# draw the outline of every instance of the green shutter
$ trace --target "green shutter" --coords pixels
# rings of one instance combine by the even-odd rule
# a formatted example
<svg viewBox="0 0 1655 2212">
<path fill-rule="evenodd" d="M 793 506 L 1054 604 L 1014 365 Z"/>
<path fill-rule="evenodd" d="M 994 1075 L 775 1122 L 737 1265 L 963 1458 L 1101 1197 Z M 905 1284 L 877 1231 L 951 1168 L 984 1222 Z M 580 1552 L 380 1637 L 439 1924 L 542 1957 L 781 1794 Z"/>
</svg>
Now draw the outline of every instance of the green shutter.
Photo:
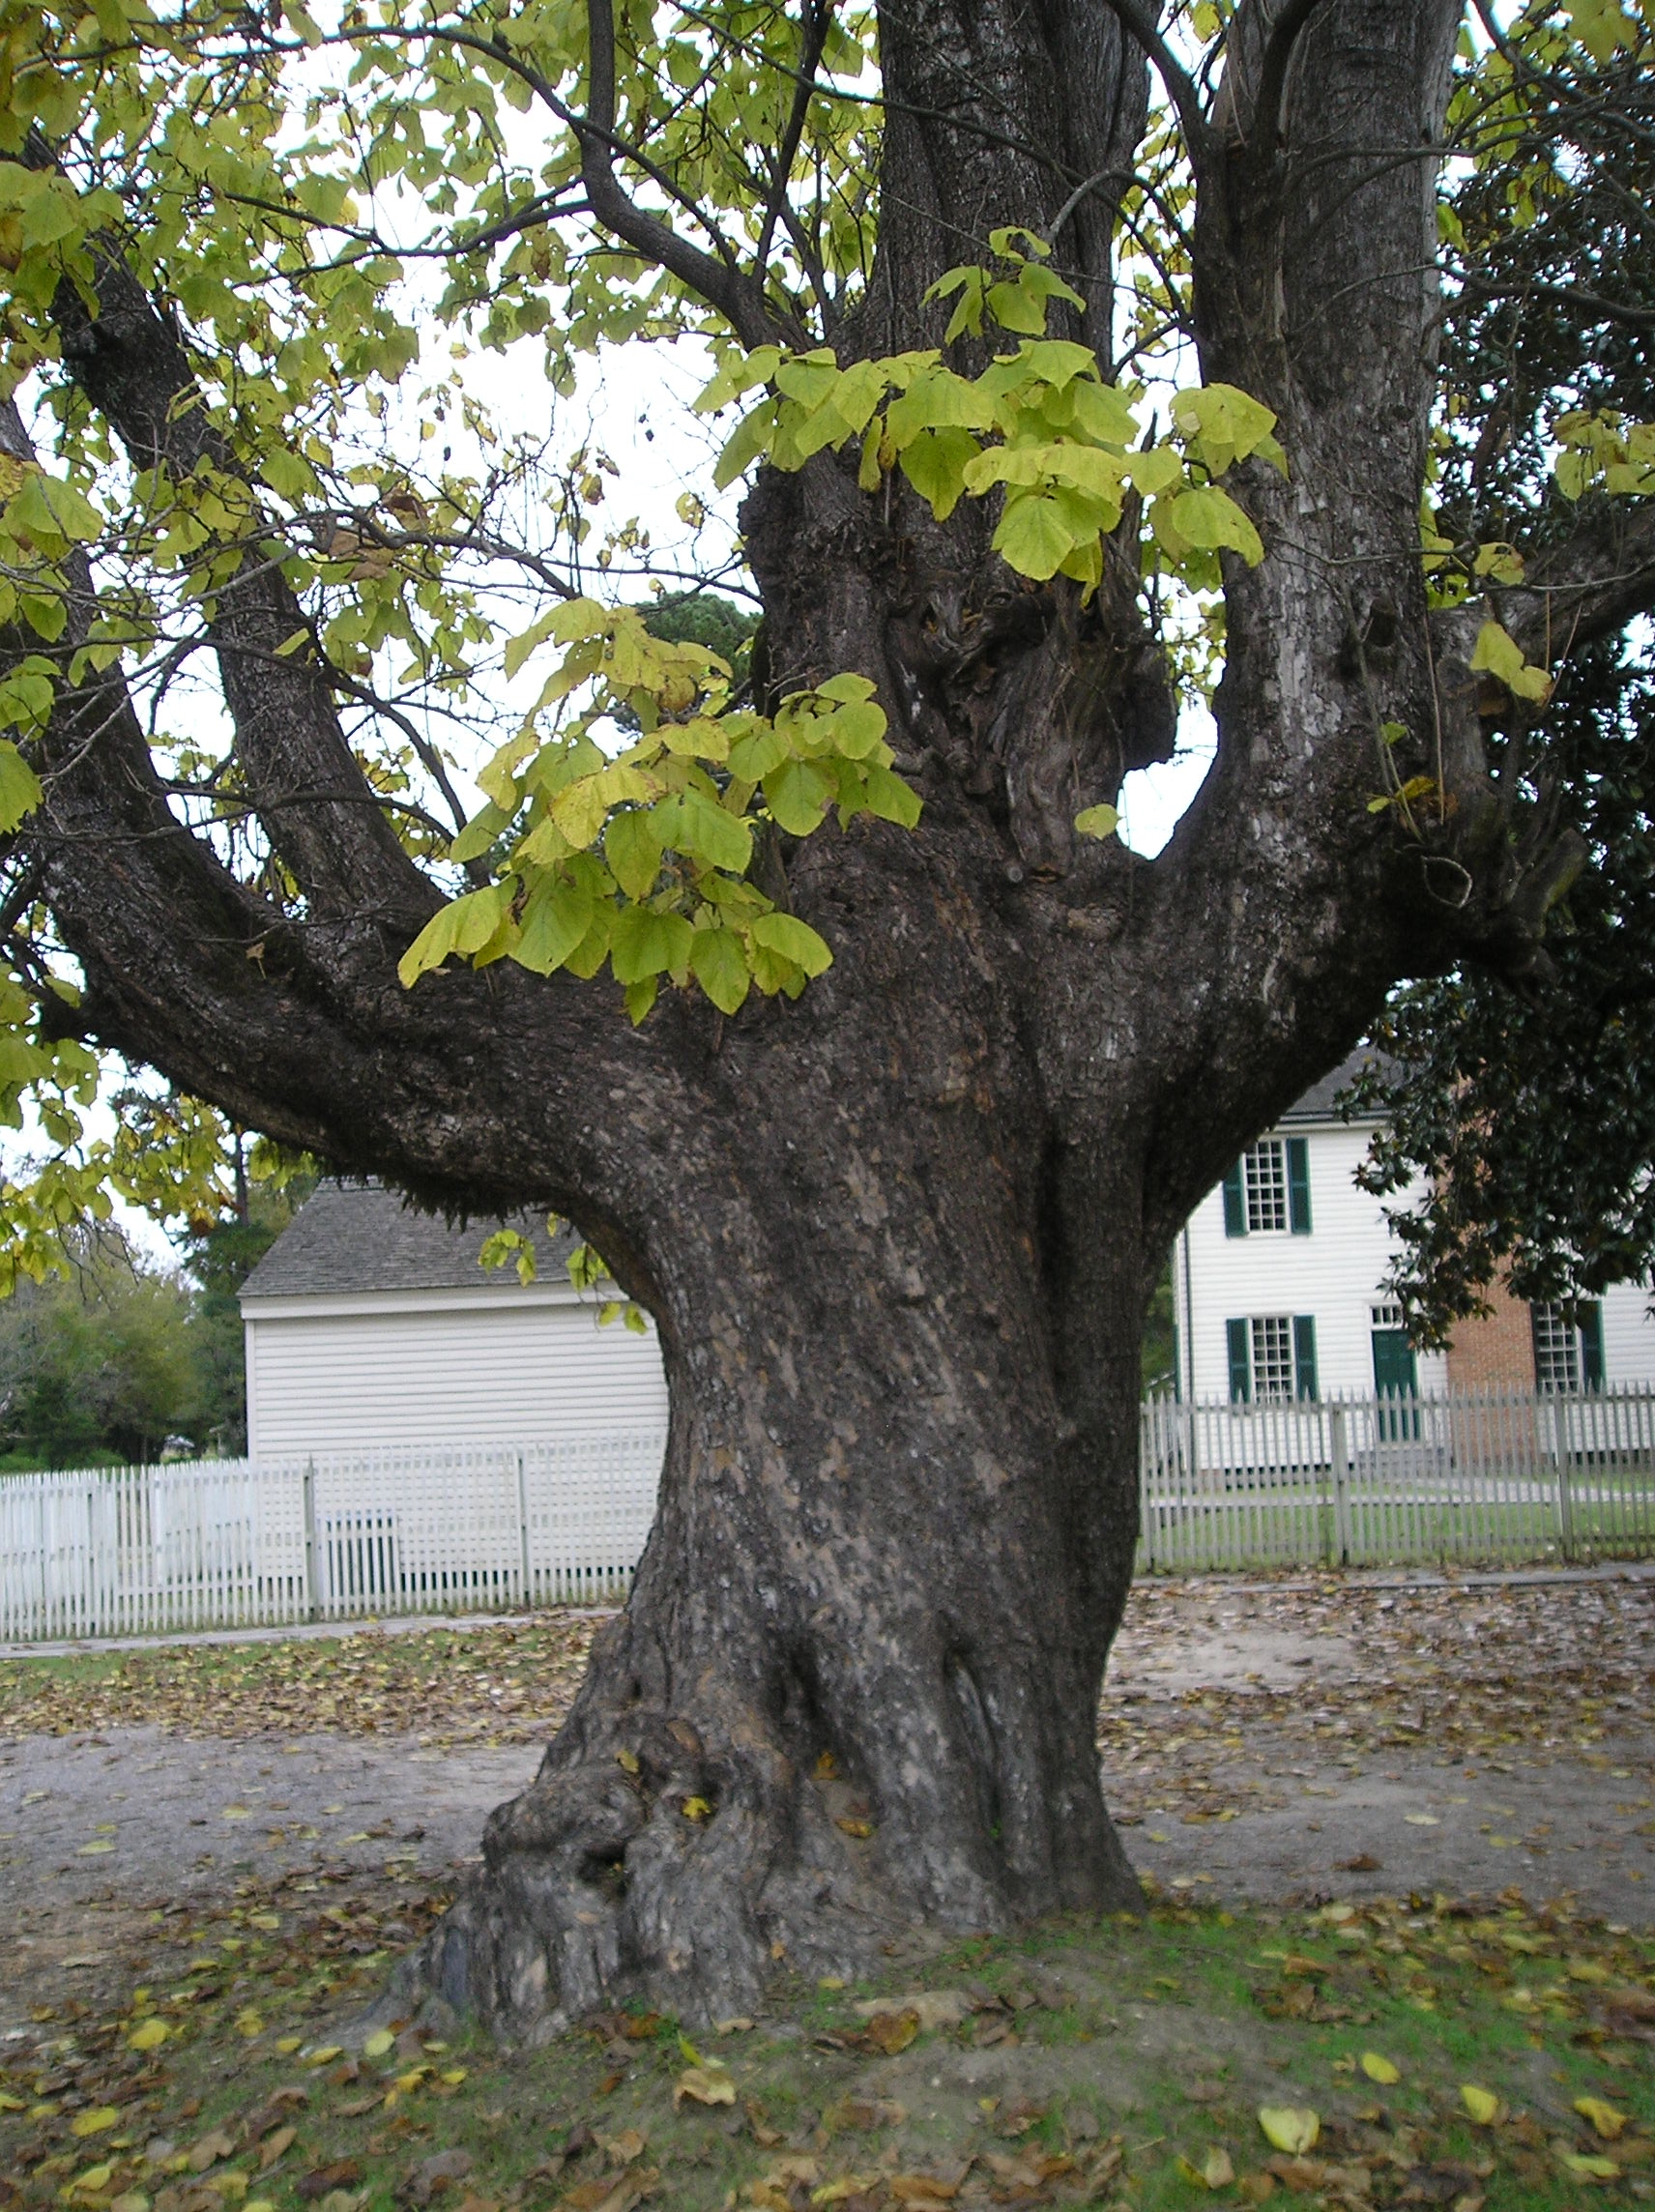
<svg viewBox="0 0 1655 2212">
<path fill-rule="evenodd" d="M 1252 1395 L 1249 1334 L 1249 1324 L 1245 1319 L 1231 1319 L 1226 1323 L 1228 1347 L 1230 1382 L 1230 1398 L 1233 1403 L 1250 1402 Z"/>
<path fill-rule="evenodd" d="M 1294 1316 L 1292 1323 L 1292 1332 L 1295 1394 L 1300 1399 L 1315 1399 L 1319 1396 L 1317 1367 L 1315 1321 L 1313 1316 Z"/>
<path fill-rule="evenodd" d="M 1308 1236 L 1312 1229 L 1307 1139 L 1291 1137 L 1287 1142 L 1290 1226 L 1292 1235 Z"/>
<path fill-rule="evenodd" d="M 1601 1301 L 1594 1300 L 1581 1307 L 1580 1326 L 1582 1382 L 1586 1389 L 1602 1389 L 1605 1379 Z"/>
<path fill-rule="evenodd" d="M 1246 1235 L 1246 1213 L 1241 1163 L 1238 1159 L 1225 1174 L 1222 1186 L 1223 1194 L 1225 1231 L 1227 1237 L 1239 1237 Z"/>
</svg>

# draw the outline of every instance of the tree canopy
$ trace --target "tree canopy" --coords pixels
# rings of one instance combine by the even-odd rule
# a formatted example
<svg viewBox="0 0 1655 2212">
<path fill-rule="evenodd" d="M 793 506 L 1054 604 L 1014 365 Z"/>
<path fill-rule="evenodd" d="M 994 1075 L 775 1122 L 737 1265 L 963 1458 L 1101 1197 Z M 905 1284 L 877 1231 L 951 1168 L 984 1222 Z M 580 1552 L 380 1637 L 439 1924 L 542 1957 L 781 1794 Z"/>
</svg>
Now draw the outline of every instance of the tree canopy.
<svg viewBox="0 0 1655 2212">
<path fill-rule="evenodd" d="M 864 493 L 906 482 L 943 523 L 963 497 L 993 509 L 993 551 L 1030 582 L 1068 574 L 1093 597 L 1111 546 L 1126 560 L 1183 699 L 1205 698 L 1222 665 L 1221 561 L 1259 559 L 1259 534 L 1225 480 L 1253 452 L 1286 468 L 1267 407 L 1225 383 L 1191 386 L 1197 184 L 1222 107 L 1201 108 L 1250 35 L 1246 8 L 1113 9 L 1158 71 L 1147 119 L 1114 108 L 1046 231 L 1013 225 L 943 242 L 880 199 L 886 135 L 919 126 L 884 96 L 874 10 L 537 8 L 149 9 L 111 0 L 96 11 L 22 9 L 10 35 L 0 205 L 8 309 L 2 377 L 29 410 L 0 465 L 6 609 L 18 640 L 0 696 L 0 817 L 15 833 L 40 794 L 31 752 L 62 684 L 118 666 L 172 805 L 280 914 L 313 895 L 304 859 L 261 818 L 232 670 L 209 664 L 238 622 L 225 588 L 286 626 L 261 646 L 261 681 L 311 708 L 325 688 L 397 842 L 461 896 L 429 918 L 404 977 L 451 955 L 616 976 L 637 1020 L 666 980 L 736 1011 L 749 989 L 798 991 L 831 948 L 765 892 L 753 834 L 807 835 L 829 811 L 917 818 L 869 679 L 846 669 L 758 712 L 730 601 L 680 587 L 630 607 L 604 588 L 662 566 L 633 524 L 597 536 L 603 458 L 513 423 L 470 372 L 493 352 L 567 394 L 585 356 L 616 343 L 700 341 L 719 364 L 700 406 L 744 408 L 715 477 L 849 449 Z M 1459 38 L 1437 217 L 1448 292 L 1425 550 L 1436 598 L 1483 608 L 1471 667 L 1497 697 L 1492 730 L 1506 841 L 1545 841 L 1581 779 L 1552 737 L 1555 596 L 1524 588 L 1604 495 L 1643 490 L 1655 460 L 1645 400 L 1649 21 L 1621 0 L 1476 9 Z M 12 875 L 5 1074 L 10 1114 L 39 1116 L 55 1154 L 7 1194 L 7 1269 L 50 1267 L 57 1232 L 114 1189 L 182 1212 L 223 1191 L 224 1127 L 209 1105 L 175 1111 L 163 1144 L 85 1139 L 97 1062 L 69 1008 L 78 983 L 19 844 Z M 1448 793 L 1425 734 L 1381 723 L 1375 770 L 1403 834 L 1428 852 Z M 99 362 L 101 328 L 144 322 L 144 393 L 115 393 Z M 966 130 L 972 160 L 1004 159 L 1007 209 L 1031 150 L 984 111 Z M 71 624 L 78 575 L 96 577 L 96 603 Z M 1087 256 L 1113 222 L 1106 283 Z M 1069 810 L 1107 834 L 1111 807 Z"/>
</svg>

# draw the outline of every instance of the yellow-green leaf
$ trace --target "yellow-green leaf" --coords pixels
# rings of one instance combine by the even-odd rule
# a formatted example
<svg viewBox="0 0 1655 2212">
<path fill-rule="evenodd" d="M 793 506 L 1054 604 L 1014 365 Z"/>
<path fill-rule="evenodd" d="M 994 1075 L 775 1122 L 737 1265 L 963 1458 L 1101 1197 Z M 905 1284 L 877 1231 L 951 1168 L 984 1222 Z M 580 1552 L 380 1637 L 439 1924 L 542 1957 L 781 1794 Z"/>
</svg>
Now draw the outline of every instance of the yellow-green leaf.
<svg viewBox="0 0 1655 2212">
<path fill-rule="evenodd" d="M 1463 2084 L 1461 2090 L 1462 2101 L 1468 2115 L 1475 2124 L 1481 2126 L 1494 2126 L 1504 2117 L 1506 2109 L 1502 2100 L 1494 2092 L 1475 2084 Z"/>
<path fill-rule="evenodd" d="M 679 2107 L 687 2099 L 706 2106 L 735 2105 L 736 2099 L 735 2081 L 727 2072 L 716 2072 L 704 2066 L 692 2066 L 678 2078 L 674 2090 L 674 2105 Z"/>
<path fill-rule="evenodd" d="M 1074 818 L 1074 827 L 1082 835 L 1103 841 L 1116 833 L 1119 819 L 1118 810 L 1111 804 L 1101 803 L 1085 809 Z"/>
<path fill-rule="evenodd" d="M 745 1001 L 751 986 L 751 975 L 739 938 L 734 931 L 720 926 L 696 929 L 689 955 L 690 971 L 710 1001 L 725 1015 L 734 1015 Z"/>
<path fill-rule="evenodd" d="M 1314 2110 L 1306 2108 L 1263 2107 L 1259 2110 L 1258 2118 L 1263 2133 L 1274 2148 L 1291 2157 L 1302 2156 L 1314 2147 L 1320 2136 L 1320 2116 Z"/>
<path fill-rule="evenodd" d="M 1614 2140 L 1624 2132 L 1629 2115 L 1603 2100 L 1589 2095 L 1575 2099 L 1574 2110 L 1589 2121 L 1597 2135 L 1605 2140 Z"/>
<path fill-rule="evenodd" d="M 832 961 L 831 951 L 824 940 L 809 926 L 793 916 L 781 913 L 770 913 L 755 919 L 751 926 L 754 941 L 802 969 L 807 975 L 814 977 L 824 973 Z"/>
<path fill-rule="evenodd" d="M 1360 2065 L 1367 2078 L 1382 2085 L 1394 2085 L 1401 2081 L 1400 2071 L 1393 2061 L 1379 2053 L 1373 2052 L 1367 2052 L 1361 2054 Z"/>
<path fill-rule="evenodd" d="M 34 771 L 22 757 L 16 744 L 10 741 L 0 741 L 0 830 L 8 832 L 15 830 L 25 816 L 40 805 L 44 789 Z"/>
</svg>

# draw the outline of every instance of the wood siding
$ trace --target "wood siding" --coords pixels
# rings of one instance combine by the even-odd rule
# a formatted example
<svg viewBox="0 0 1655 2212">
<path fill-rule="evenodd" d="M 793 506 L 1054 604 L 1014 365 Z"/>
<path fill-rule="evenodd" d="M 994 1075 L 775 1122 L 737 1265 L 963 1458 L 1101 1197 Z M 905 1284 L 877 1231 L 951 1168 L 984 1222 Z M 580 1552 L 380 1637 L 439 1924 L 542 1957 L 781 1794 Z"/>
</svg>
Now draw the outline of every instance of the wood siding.
<svg viewBox="0 0 1655 2212">
<path fill-rule="evenodd" d="M 1227 1236 L 1222 1185 L 1214 1187 L 1194 1213 L 1173 1255 L 1180 1391 L 1190 1396 L 1192 1350 L 1196 1399 L 1226 1399 L 1231 1392 L 1227 1322 L 1263 1315 L 1311 1316 L 1315 1319 L 1318 1383 L 1321 1396 L 1368 1396 L 1375 1388 L 1371 1309 L 1382 1301 L 1379 1286 L 1391 1263 L 1392 1245 L 1379 1201 L 1358 1189 L 1353 1176 L 1368 1148 L 1368 1131 L 1337 1124 L 1295 1128 L 1290 1133 L 1306 1139 L 1312 1231 L 1297 1237 L 1289 1232 Z M 1646 1288 L 1630 1284 L 1611 1287 L 1603 1296 L 1604 1382 L 1612 1385 L 1655 1383 L 1655 1329 Z M 1418 1389 L 1431 1396 L 1459 1382 L 1508 1382 L 1506 1374 L 1453 1376 L 1451 1355 L 1422 1352 L 1417 1357 Z M 1520 1387 L 1532 1387 L 1532 1354 L 1516 1380 Z M 1186 1282 L 1193 1295 L 1193 1330 L 1186 1296 Z M 1524 1308 L 1521 1331 L 1526 1348 L 1528 1320 Z"/>
<path fill-rule="evenodd" d="M 572 1436 L 665 1429 L 667 1390 L 653 1327 L 641 1337 L 617 1322 L 599 1328 L 596 1304 L 568 1295 L 505 1295 L 491 1291 L 466 1299 L 443 1293 L 276 1300 L 247 1314 L 249 1456 L 258 1460 L 448 1442 L 535 1443 Z"/>
<path fill-rule="evenodd" d="M 1378 1202 L 1355 1187 L 1353 1172 L 1367 1150 L 1367 1132 L 1336 1125 L 1275 1132 L 1305 1139 L 1311 1233 L 1278 1232 L 1227 1237 L 1221 1188 L 1209 1192 L 1188 1223 L 1188 1277 L 1193 1293 L 1193 1332 L 1185 1309 L 1185 1251 L 1182 1237 L 1175 1253 L 1175 1289 L 1177 1305 L 1180 1390 L 1189 1395 L 1191 1353 L 1194 1357 L 1194 1395 L 1199 1399 L 1228 1398 L 1230 1387 L 1226 1324 L 1231 1319 L 1269 1315 L 1314 1318 L 1318 1389 L 1323 1396 L 1373 1393 L 1372 1314 L 1390 1257 L 1390 1239 Z M 1446 1386 L 1441 1354 L 1420 1354 L 1417 1364 L 1419 1388 L 1429 1394 Z"/>
</svg>

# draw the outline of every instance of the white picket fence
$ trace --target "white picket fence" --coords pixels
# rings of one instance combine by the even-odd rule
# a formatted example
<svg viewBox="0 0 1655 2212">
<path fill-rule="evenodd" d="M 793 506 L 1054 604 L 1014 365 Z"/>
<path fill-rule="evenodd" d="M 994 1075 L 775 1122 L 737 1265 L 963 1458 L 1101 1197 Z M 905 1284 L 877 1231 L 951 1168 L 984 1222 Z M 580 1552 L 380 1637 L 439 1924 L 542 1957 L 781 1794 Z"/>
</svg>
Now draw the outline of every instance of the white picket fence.
<svg viewBox="0 0 1655 2212">
<path fill-rule="evenodd" d="M 666 1434 L 659 1429 L 520 1447 L 437 1447 L 255 1466 L 241 1460 L 0 1477 L 0 1643 L 607 1600 L 624 1595 L 653 1523 Z"/>
<path fill-rule="evenodd" d="M 624 1595 L 653 1522 L 665 1436 L 655 1430 L 524 1446 L 436 1447 L 257 1466 L 239 1460 L 0 1477 L 0 1643 L 602 1601 Z M 1301 1564 L 1562 1558 L 1655 1554 L 1655 1390 L 1638 1387 L 1566 1396 L 1489 1393 L 1235 1405 L 1150 1398 L 1142 1409 L 1140 1567 L 1175 1571 Z"/>
<path fill-rule="evenodd" d="M 1140 1565 L 1172 1571 L 1243 1566 L 1631 1557 L 1655 1553 L 1655 1389 L 1637 1385 L 1572 1394 L 1461 1392 L 1436 1398 L 1378 1398 L 1242 1404 L 1148 1399 L 1142 1414 Z"/>
</svg>

